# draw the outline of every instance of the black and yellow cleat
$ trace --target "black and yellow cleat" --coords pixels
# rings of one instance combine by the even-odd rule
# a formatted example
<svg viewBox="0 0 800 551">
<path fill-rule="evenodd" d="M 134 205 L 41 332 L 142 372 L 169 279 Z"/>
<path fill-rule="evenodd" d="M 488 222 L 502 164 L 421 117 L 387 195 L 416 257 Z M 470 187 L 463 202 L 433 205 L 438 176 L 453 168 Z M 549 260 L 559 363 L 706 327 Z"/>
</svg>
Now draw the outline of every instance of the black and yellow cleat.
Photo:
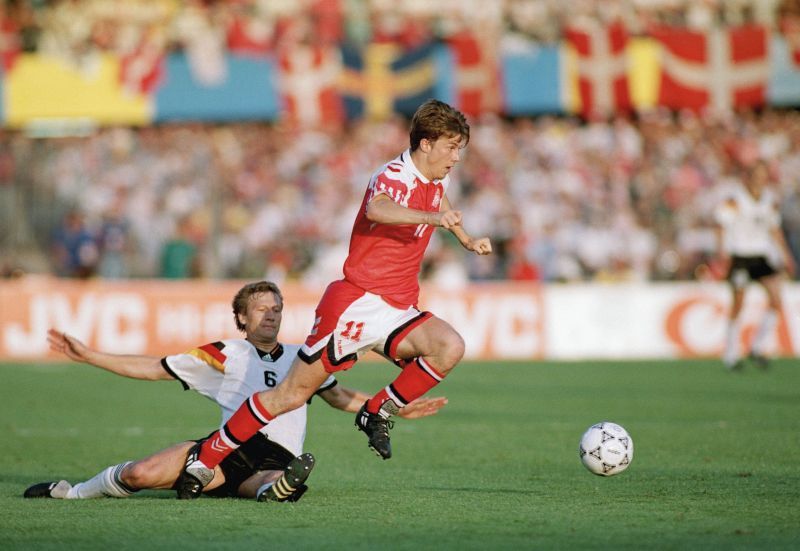
<svg viewBox="0 0 800 551">
<path fill-rule="evenodd" d="M 305 484 L 315 464 L 315 457 L 310 453 L 306 453 L 292 459 L 284 470 L 283 474 L 278 480 L 271 484 L 266 485 L 259 490 L 256 498 L 258 502 L 269 501 L 275 501 L 282 502 L 287 501 L 294 502 L 298 500 L 308 488 Z"/>
</svg>

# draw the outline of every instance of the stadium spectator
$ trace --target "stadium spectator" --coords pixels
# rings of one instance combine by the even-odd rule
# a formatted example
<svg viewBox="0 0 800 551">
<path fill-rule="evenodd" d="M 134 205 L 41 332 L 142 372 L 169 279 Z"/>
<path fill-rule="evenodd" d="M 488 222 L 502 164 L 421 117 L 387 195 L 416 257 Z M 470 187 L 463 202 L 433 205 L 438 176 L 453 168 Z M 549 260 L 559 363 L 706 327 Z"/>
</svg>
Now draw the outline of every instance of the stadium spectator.
<svg viewBox="0 0 800 551">
<path fill-rule="evenodd" d="M 174 235 L 164 244 L 161 257 L 161 268 L 159 276 L 168 279 L 185 279 L 199 276 L 201 271 L 199 251 L 193 237 L 192 219 L 188 216 L 179 220 Z"/>
<path fill-rule="evenodd" d="M 99 252 L 96 238 L 86 226 L 84 216 L 80 211 L 72 209 L 64 216 L 62 225 L 55 230 L 52 242 L 56 273 L 62 277 L 89 278 L 95 274 L 99 259 Z"/>
<path fill-rule="evenodd" d="M 130 226 L 123 213 L 124 198 L 120 198 L 110 210 L 106 212 L 103 216 L 98 238 L 100 259 L 99 257 L 98 274 L 101 278 L 114 279 L 120 279 L 130 277 L 130 269 L 127 263 L 128 253 L 131 249 L 130 239 Z"/>
<path fill-rule="evenodd" d="M 52 328 L 47 336 L 51 349 L 76 361 L 86 363 L 125 377 L 146 380 L 179 380 L 185 389 L 192 389 L 214 401 L 221 409 L 223 423 L 250 393 L 273 386 L 284 378 L 298 346 L 281 344 L 278 340 L 283 304 L 279 288 L 273 283 L 262 281 L 244 285 L 232 300 L 234 318 L 237 328 L 245 334 L 245 338 L 220 341 L 193 349 L 186 353 L 159 358 L 149 356 L 106 353 L 88 347 L 73 337 Z M 315 462 L 312 455 L 302 453 L 306 427 L 306 404 L 284 415 L 244 443 L 237 453 L 230 456 L 215 469 L 214 478 L 205 489 L 211 497 L 241 497 L 280 501 L 296 501 L 306 490 L 305 482 Z M 125 462 L 108 467 L 89 480 L 72 485 L 66 481 L 38 483 L 25 490 L 25 497 L 43 497 L 67 499 L 84 499 L 102 497 L 128 497 L 141 489 L 171 489 L 175 484 L 189 450 L 198 441 L 184 441 L 139 460 Z M 355 413 L 366 395 L 358 391 L 340 386 L 334 377 L 330 375 L 316 393 L 333 407 Z M 447 403 L 445 398 L 420 399 L 404 412 L 405 418 L 417 418 L 434 414 Z"/>
<path fill-rule="evenodd" d="M 372 349 L 404 368 L 393 382 L 364 403 L 356 416 L 356 426 L 368 436 L 369 446 L 385 460 L 392 456 L 389 434 L 390 417 L 437 385 L 460 361 L 464 352 L 464 340 L 448 323 L 430 313 L 418 311 L 419 289 L 418 276 L 425 251 L 435 227 L 447 228 L 464 248 L 479 255 L 488 255 L 493 250 L 488 238 L 473 239 L 462 227 L 462 212 L 453 209 L 447 195 L 450 170 L 460 161 L 460 151 L 469 141 L 469 127 L 463 115 L 442 101 L 430 100 L 419 107 L 411 121 L 410 148 L 383 166 L 371 177 L 353 227 L 349 253 L 343 268 L 344 278 L 329 285 L 316 309 L 314 327 L 293 362 L 286 380 L 271 391 L 254 393 L 215 435 L 188 457 L 179 492 L 197 495 L 213 478 L 214 468 L 244 441 L 282 413 L 302 406 L 329 374 L 353 367 L 360 355 Z"/>
<path fill-rule="evenodd" d="M 767 164 L 761 161 L 743 169 L 742 186 L 737 187 L 719 208 L 716 213 L 719 241 L 718 250 L 724 263 L 729 266 L 727 278 L 733 294 L 723 355 L 724 364 L 730 371 L 740 371 L 744 365 L 739 347 L 741 320 L 740 316 L 747 284 L 752 281 L 758 282 L 765 290 L 768 298 L 768 309 L 759 326 L 752 343 L 749 356 L 762 369 L 768 366 L 767 354 L 768 340 L 773 336 L 782 311 L 782 303 L 780 290 L 781 270 L 794 275 L 795 264 L 780 228 L 780 217 L 775 196 L 768 187 L 770 175 Z"/>
</svg>

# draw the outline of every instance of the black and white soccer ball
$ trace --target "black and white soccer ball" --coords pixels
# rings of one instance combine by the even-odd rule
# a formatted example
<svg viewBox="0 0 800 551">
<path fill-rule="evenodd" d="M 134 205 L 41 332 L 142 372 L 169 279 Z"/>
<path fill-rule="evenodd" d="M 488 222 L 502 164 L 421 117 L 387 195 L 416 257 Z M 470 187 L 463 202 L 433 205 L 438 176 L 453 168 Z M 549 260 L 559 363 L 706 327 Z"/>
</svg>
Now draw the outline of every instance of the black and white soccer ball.
<svg viewBox="0 0 800 551">
<path fill-rule="evenodd" d="M 610 476 L 618 474 L 627 469 L 633 458 L 634 447 L 632 438 L 623 427 L 613 422 L 604 421 L 593 425 L 583 434 L 580 441 L 579 452 L 580 458 L 585 467 L 594 474 L 601 476 Z"/>
</svg>

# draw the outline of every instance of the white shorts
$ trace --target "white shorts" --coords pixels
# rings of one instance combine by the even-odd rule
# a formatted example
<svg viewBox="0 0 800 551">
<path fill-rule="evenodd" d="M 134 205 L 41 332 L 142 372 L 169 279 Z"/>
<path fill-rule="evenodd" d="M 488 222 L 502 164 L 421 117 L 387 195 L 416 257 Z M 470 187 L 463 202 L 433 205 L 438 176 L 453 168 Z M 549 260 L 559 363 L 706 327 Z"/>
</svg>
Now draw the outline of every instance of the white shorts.
<svg viewBox="0 0 800 551">
<path fill-rule="evenodd" d="M 348 369 L 367 351 L 374 350 L 393 360 L 397 360 L 396 352 L 398 344 L 415 328 L 432 316 L 429 312 L 420 312 L 416 307 L 397 308 L 389 304 L 379 296 L 365 291 L 345 280 L 339 280 L 329 285 L 316 309 L 314 326 L 298 354 L 307 364 L 321 359 L 326 371 L 330 373 Z"/>
</svg>

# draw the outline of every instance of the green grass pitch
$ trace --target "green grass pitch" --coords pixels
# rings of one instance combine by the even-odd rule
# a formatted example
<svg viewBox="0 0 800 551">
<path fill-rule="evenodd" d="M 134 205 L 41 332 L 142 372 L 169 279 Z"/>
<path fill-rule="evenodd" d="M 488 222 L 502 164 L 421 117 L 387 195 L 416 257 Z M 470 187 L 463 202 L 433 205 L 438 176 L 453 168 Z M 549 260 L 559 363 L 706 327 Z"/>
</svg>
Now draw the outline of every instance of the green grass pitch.
<svg viewBox="0 0 800 551">
<path fill-rule="evenodd" d="M 104 499 L 83 501 L 25 500 L 20 495 L 29 484 L 47 480 L 83 480 L 109 465 L 148 454 L 180 440 L 205 435 L 219 423 L 214 404 L 181 388 L 179 383 L 126 380 L 87 366 L 72 364 L 1 364 L 0 417 L 4 443 L 0 461 L 0 546 L 4 549 L 389 549 L 654 549 L 800 549 L 800 371 L 797 360 L 782 360 L 768 372 L 725 373 L 716 361 L 464 363 L 434 393 L 448 396 L 450 404 L 435 417 L 414 421 L 398 420 L 392 434 L 394 458 L 384 462 L 368 450 L 365 437 L 353 428 L 353 416 L 331 409 L 319 398 L 312 403 L 306 448 L 318 457 L 307 495 L 297 504 L 259 503 L 236 499 L 177 501 L 171 492 L 143 492 L 127 500 Z M 582 467 L 577 454 L 578 439 L 588 426 L 600 420 L 613 420 L 626 427 L 635 441 L 635 457 L 629 470 L 612 478 L 595 477 Z M 389 365 L 366 363 L 339 377 L 344 384 L 374 393 L 394 375 Z"/>
</svg>

